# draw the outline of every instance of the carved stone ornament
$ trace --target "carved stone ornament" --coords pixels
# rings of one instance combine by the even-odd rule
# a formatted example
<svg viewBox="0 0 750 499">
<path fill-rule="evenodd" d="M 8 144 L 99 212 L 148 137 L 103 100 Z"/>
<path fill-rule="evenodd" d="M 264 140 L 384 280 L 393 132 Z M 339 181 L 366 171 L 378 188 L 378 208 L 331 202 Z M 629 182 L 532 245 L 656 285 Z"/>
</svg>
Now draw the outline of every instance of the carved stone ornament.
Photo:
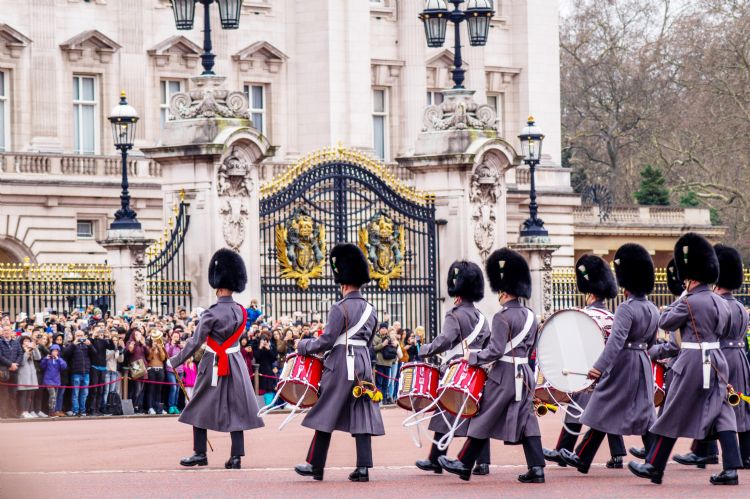
<svg viewBox="0 0 750 499">
<path fill-rule="evenodd" d="M 145 249 L 146 248 L 136 251 L 134 258 L 135 262 L 134 269 L 134 280 L 133 284 L 134 288 L 134 304 L 136 308 L 141 308 L 145 306 L 146 300 L 146 271 L 145 266 L 146 262 L 145 257 Z"/>
<path fill-rule="evenodd" d="M 474 90 L 458 89 L 442 91 L 445 100 L 439 105 L 431 105 L 426 107 L 424 114 L 424 126 L 423 131 L 427 132 L 434 131 L 461 130 L 475 129 L 484 130 L 496 130 L 496 114 L 491 106 L 477 104 L 473 99 Z"/>
<path fill-rule="evenodd" d="M 390 280 L 402 277 L 404 262 L 405 243 L 403 226 L 391 218 L 385 210 L 378 210 L 368 221 L 365 226 L 359 229 L 359 246 L 370 263 L 371 276 L 379 281 L 379 287 L 384 290 L 388 289 L 390 285 Z"/>
<path fill-rule="evenodd" d="M 316 223 L 305 208 L 297 207 L 284 225 L 277 226 L 275 235 L 277 258 L 281 271 L 281 278 L 295 279 L 298 286 L 305 291 L 308 287 L 311 279 L 322 276 L 326 250 L 325 234 L 324 225 Z"/>
<path fill-rule="evenodd" d="M 221 200 L 219 211 L 223 221 L 222 228 L 224 239 L 228 246 L 234 250 L 239 252 L 246 235 L 245 222 L 249 213 L 249 208 L 247 200 L 239 197 L 226 197 Z"/>
<path fill-rule="evenodd" d="M 199 76 L 191 79 L 193 88 L 188 92 L 181 92 L 173 94 L 170 100 L 170 113 L 177 119 L 208 118 L 227 118 L 250 119 L 249 104 L 247 97 L 243 92 L 235 91 L 229 91 L 223 87 L 223 83 L 226 78 L 218 76 Z"/>
<path fill-rule="evenodd" d="M 495 207 L 500 189 L 500 174 L 484 162 L 477 167 L 471 178 L 471 182 L 469 194 L 470 201 L 473 205 L 472 218 L 474 225 L 474 241 L 479 251 L 482 261 L 486 261 L 495 242 L 496 220 L 496 214 Z"/>
<path fill-rule="evenodd" d="M 217 191 L 220 203 L 219 210 L 222 220 L 222 230 L 225 242 L 231 248 L 237 252 L 244 241 L 246 233 L 245 225 L 249 209 L 248 199 L 254 187 L 251 172 L 252 168 L 248 161 L 244 159 L 233 149 L 220 165 L 217 174 Z"/>
<path fill-rule="evenodd" d="M 545 251 L 542 256 L 542 276 L 543 298 L 543 305 L 544 313 L 543 317 L 548 317 L 552 312 L 553 283 L 552 282 L 552 255 L 553 251 Z"/>
<path fill-rule="evenodd" d="M 254 186 L 251 174 L 251 165 L 245 160 L 237 156 L 233 150 L 224 160 L 219 167 L 217 175 L 218 178 L 217 189 L 219 196 L 241 196 L 248 197 L 252 191 Z"/>
</svg>

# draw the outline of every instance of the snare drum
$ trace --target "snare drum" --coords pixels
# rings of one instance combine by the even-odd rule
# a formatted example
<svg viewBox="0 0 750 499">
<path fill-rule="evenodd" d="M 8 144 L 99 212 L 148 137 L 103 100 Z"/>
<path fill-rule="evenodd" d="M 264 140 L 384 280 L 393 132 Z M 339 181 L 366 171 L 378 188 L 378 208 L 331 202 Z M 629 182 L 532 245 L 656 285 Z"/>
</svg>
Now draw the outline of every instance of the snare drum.
<svg viewBox="0 0 750 499">
<path fill-rule="evenodd" d="M 301 408 L 307 408 L 312 406 L 317 402 L 323 369 L 323 362 L 319 357 L 290 354 L 286 359 L 277 388 L 279 397 L 290 404 L 297 405 Z"/>
<path fill-rule="evenodd" d="M 654 381 L 654 403 L 655 407 L 660 407 L 664 402 L 666 397 L 665 382 L 664 375 L 665 377 L 665 368 L 662 364 L 652 360 L 652 369 Z"/>
<path fill-rule="evenodd" d="M 453 415 L 468 418 L 472 417 L 478 413 L 479 405 L 486 379 L 486 372 L 480 367 L 470 366 L 464 359 L 458 359 L 451 362 L 437 390 L 438 404 L 441 408 Z"/>
<path fill-rule="evenodd" d="M 404 409 L 418 412 L 422 410 L 435 400 L 440 379 L 439 371 L 437 367 L 423 362 L 410 362 L 402 365 L 400 372 L 397 404 Z"/>
</svg>

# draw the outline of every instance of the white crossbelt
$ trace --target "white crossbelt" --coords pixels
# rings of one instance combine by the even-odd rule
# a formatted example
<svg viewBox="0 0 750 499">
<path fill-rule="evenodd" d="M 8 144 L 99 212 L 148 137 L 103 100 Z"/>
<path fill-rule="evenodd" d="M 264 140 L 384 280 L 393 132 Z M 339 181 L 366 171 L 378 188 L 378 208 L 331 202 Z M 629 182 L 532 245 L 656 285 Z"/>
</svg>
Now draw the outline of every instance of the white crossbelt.
<svg viewBox="0 0 750 499">
<path fill-rule="evenodd" d="M 360 331 L 372 314 L 373 307 L 368 302 L 363 313 L 356 324 L 344 333 L 338 336 L 334 344 L 334 347 L 338 345 L 347 345 L 367 347 L 368 343 L 367 341 L 359 339 L 352 339 L 352 337 Z M 353 382 L 354 378 L 354 352 L 346 351 L 347 372 L 348 380 Z"/>
<path fill-rule="evenodd" d="M 470 334 L 464 339 L 459 339 L 458 343 L 452 348 L 443 354 L 443 363 L 447 363 L 456 356 L 463 353 L 463 344 L 471 345 L 477 338 L 481 331 L 486 319 L 485 319 L 484 315 L 477 311 L 479 314 L 479 320 Z M 471 352 L 480 351 L 477 349 L 470 349 Z"/>
<path fill-rule="evenodd" d="M 699 343 L 691 342 L 685 342 L 683 341 L 681 345 L 681 349 L 697 350 L 701 350 L 703 371 L 703 389 L 710 389 L 710 373 L 711 367 L 710 350 L 719 350 L 721 347 L 719 342 L 703 342 Z"/>
<path fill-rule="evenodd" d="M 515 401 L 521 401 L 522 397 L 523 381 L 524 380 L 521 366 L 528 363 L 528 358 L 524 357 L 516 357 L 505 355 L 500 360 L 514 365 L 515 373 Z M 515 336 L 511 340 L 506 346 L 503 354 L 508 354 L 512 350 L 522 343 L 528 334 L 533 324 L 534 316 L 533 311 L 526 309 L 527 317 L 523 329 Z"/>
<path fill-rule="evenodd" d="M 206 344 L 205 349 L 208 352 L 214 354 L 214 358 L 212 372 L 212 377 L 211 386 L 217 386 L 218 382 L 218 356 L 212 348 Z M 228 354 L 235 353 L 240 351 L 240 344 L 229 348 L 225 351 L 227 355 Z"/>
</svg>

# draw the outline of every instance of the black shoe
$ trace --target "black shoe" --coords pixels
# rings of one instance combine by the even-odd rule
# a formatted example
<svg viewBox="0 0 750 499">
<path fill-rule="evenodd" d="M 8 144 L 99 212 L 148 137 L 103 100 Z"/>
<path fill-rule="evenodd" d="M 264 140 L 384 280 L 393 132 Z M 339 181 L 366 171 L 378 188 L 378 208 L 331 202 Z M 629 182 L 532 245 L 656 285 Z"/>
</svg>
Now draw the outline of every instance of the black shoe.
<svg viewBox="0 0 750 499">
<path fill-rule="evenodd" d="M 477 464 L 474 468 L 472 472 L 473 475 L 481 476 L 488 475 L 489 473 L 489 464 L 483 463 L 481 464 Z"/>
<path fill-rule="evenodd" d="M 587 474 L 589 471 L 590 465 L 583 462 L 577 454 L 566 449 L 562 449 L 558 452 L 560 456 L 566 464 L 575 468 L 582 474 Z"/>
<path fill-rule="evenodd" d="M 638 448 L 632 447 L 628 449 L 630 454 L 638 459 L 642 459 L 645 460 L 646 455 L 646 451 L 645 447 Z"/>
<path fill-rule="evenodd" d="M 196 453 L 190 457 L 182 458 L 180 461 L 180 465 L 187 467 L 198 466 L 207 466 L 208 462 L 207 457 L 205 453 Z"/>
<path fill-rule="evenodd" d="M 324 470 L 315 468 L 309 463 L 304 464 L 296 465 L 294 469 L 296 473 L 302 476 L 311 476 L 314 480 L 321 481 L 323 480 L 323 474 Z"/>
<path fill-rule="evenodd" d="M 750 458 L 747 458 L 743 459 L 743 468 L 746 469 L 750 469 Z"/>
<path fill-rule="evenodd" d="M 610 460 L 606 462 L 606 468 L 613 469 L 622 469 L 623 467 L 623 460 L 622 456 L 612 456 Z"/>
<path fill-rule="evenodd" d="M 424 471 L 431 471 L 437 474 L 442 474 L 443 470 L 440 465 L 429 460 L 419 460 L 415 462 L 416 467 Z"/>
<path fill-rule="evenodd" d="M 445 456 L 439 456 L 438 461 L 440 465 L 446 471 L 450 473 L 458 475 L 462 480 L 469 481 L 471 477 L 471 468 L 467 467 L 459 460 L 454 460 L 450 459 Z"/>
<path fill-rule="evenodd" d="M 350 473 L 348 477 L 349 481 L 358 482 L 369 482 L 369 473 L 367 467 L 358 467 L 351 473 Z"/>
<path fill-rule="evenodd" d="M 226 461 L 225 465 L 225 469 L 241 469 L 241 456 L 231 456 L 228 461 Z"/>
<path fill-rule="evenodd" d="M 518 481 L 522 483 L 545 483 L 544 468 L 540 466 L 534 466 L 528 469 L 530 470 L 526 473 L 518 476 Z"/>
<path fill-rule="evenodd" d="M 650 479 L 651 482 L 655 484 L 661 484 L 663 477 L 663 471 L 658 471 L 653 465 L 649 464 L 643 464 L 630 461 L 628 464 L 628 469 L 635 475 L 639 477 L 644 478 Z"/>
<path fill-rule="evenodd" d="M 710 478 L 710 483 L 714 485 L 738 485 L 739 483 L 737 471 L 733 469 L 729 470 L 723 470 L 721 473 L 712 475 Z"/>
<path fill-rule="evenodd" d="M 559 450 L 548 449 L 544 448 L 543 451 L 544 459 L 547 461 L 553 462 L 558 464 L 558 466 L 567 467 L 567 465 L 564 460 L 560 456 Z"/>
<path fill-rule="evenodd" d="M 690 466 L 696 466 L 704 470 L 707 464 L 718 464 L 718 456 L 714 455 L 710 456 L 702 457 L 691 452 L 684 455 L 674 455 L 673 458 L 674 461 L 680 464 Z"/>
</svg>

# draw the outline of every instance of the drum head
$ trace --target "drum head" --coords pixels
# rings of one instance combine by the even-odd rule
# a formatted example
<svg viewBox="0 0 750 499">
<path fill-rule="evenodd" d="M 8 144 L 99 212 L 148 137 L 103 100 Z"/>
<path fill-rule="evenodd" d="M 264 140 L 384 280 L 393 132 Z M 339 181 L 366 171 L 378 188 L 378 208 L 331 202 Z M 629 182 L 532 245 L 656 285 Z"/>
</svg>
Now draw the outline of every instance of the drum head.
<svg viewBox="0 0 750 499">
<path fill-rule="evenodd" d="M 602 330 L 595 320 L 579 310 L 564 310 L 554 314 L 544 324 L 540 333 L 537 349 L 537 363 L 546 381 L 553 387 L 564 392 L 572 393 L 587 389 L 594 381 L 587 378 L 587 374 L 604 349 L 604 339 Z"/>
<path fill-rule="evenodd" d="M 301 401 L 300 406 L 302 408 L 312 407 L 318 400 L 318 391 L 312 386 L 296 381 L 281 381 L 279 388 L 279 396 L 287 403 L 294 405 Z"/>
<path fill-rule="evenodd" d="M 479 402 L 466 392 L 452 388 L 445 388 L 440 395 L 439 402 L 440 407 L 453 415 L 463 418 L 470 418 L 477 414 L 479 410 Z M 463 412 L 459 413 L 463 405 Z"/>
</svg>

